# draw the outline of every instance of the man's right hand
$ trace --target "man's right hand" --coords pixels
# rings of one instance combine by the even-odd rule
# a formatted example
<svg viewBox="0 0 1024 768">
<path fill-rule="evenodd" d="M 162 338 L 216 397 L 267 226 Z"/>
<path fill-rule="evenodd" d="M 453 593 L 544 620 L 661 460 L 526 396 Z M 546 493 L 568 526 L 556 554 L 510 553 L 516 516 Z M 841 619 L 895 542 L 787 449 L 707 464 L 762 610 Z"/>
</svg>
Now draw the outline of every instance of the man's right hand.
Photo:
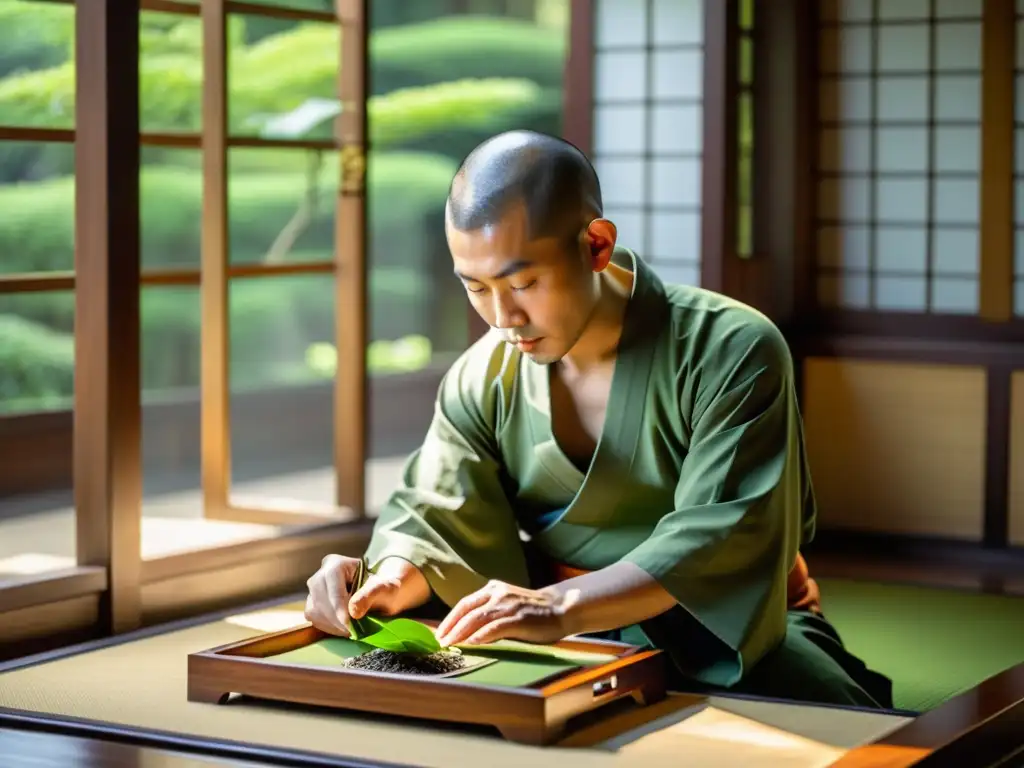
<svg viewBox="0 0 1024 768">
<path fill-rule="evenodd" d="M 384 560 L 376 573 L 370 573 L 364 582 L 363 587 L 354 594 L 350 594 L 350 588 L 360 563 L 359 559 L 332 554 L 325 557 L 320 568 L 307 582 L 309 593 L 305 607 L 305 618 L 318 629 L 331 635 L 349 636 L 349 620 L 363 618 L 368 612 L 391 617 L 426 603 L 430 596 L 430 587 L 421 571 L 404 559 L 391 557 Z"/>
</svg>

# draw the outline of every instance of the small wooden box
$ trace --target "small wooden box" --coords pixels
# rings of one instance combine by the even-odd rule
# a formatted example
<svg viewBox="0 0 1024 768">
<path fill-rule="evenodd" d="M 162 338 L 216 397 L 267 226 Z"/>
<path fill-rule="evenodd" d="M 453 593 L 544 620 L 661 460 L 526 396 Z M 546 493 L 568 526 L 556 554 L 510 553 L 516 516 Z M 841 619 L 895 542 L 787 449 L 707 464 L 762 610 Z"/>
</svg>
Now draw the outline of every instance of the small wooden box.
<svg viewBox="0 0 1024 768">
<path fill-rule="evenodd" d="M 319 666 L 282 662 L 268 657 L 306 647 L 330 636 L 308 624 L 195 653 L 188 656 L 188 701 L 224 703 L 232 693 L 276 701 L 496 727 L 507 740 L 539 746 L 558 740 L 570 719 L 627 697 L 645 706 L 665 697 L 665 670 L 662 652 L 614 642 L 584 638 L 567 639 L 550 646 L 572 652 L 588 652 L 615 656 L 609 661 L 559 672 L 522 687 L 483 684 L 453 677 L 373 672 L 338 666 Z"/>
</svg>

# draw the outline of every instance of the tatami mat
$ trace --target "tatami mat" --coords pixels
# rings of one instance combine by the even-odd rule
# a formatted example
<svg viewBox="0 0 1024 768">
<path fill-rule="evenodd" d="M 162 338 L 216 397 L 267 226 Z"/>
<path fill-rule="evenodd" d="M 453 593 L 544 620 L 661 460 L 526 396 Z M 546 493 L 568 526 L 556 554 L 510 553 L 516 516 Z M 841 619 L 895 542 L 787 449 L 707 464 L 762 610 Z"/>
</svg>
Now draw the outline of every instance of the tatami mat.
<svg viewBox="0 0 1024 768">
<path fill-rule="evenodd" d="M 644 764 L 645 768 L 677 765 L 685 752 L 687 766 L 755 765 L 794 768 L 828 765 L 850 747 L 866 743 L 902 725 L 907 719 L 883 714 L 713 698 L 706 705 L 693 706 L 693 697 L 674 697 L 652 708 L 627 710 L 606 721 L 569 734 L 560 746 L 543 748 L 511 744 L 487 730 L 350 713 L 315 711 L 242 700 L 224 705 L 191 703 L 186 700 L 187 654 L 302 623 L 301 604 L 288 605 L 179 630 L 0 674 L 0 706 L 201 737 L 238 741 L 269 747 L 303 750 L 406 765 L 431 766 L 469 765 L 481 761 L 492 766 L 582 768 Z"/>
</svg>

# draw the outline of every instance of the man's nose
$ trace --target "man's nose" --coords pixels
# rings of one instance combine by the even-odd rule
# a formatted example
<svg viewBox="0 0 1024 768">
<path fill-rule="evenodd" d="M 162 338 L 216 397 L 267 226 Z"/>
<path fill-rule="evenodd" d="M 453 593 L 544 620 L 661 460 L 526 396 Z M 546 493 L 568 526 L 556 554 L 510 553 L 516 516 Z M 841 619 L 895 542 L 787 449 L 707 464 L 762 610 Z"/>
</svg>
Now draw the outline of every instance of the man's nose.
<svg viewBox="0 0 1024 768">
<path fill-rule="evenodd" d="M 525 324 L 525 316 L 514 303 L 507 298 L 496 292 L 495 294 L 494 307 L 495 327 L 499 329 L 505 329 L 521 327 Z"/>
</svg>

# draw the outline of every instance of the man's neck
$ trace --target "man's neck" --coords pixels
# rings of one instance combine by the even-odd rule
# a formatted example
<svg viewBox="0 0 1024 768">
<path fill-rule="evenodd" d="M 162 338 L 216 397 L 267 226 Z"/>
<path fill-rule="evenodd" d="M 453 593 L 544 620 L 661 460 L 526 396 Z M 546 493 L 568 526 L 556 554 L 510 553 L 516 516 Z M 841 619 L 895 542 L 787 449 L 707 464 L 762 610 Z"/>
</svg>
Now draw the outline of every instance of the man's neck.
<svg viewBox="0 0 1024 768">
<path fill-rule="evenodd" d="M 584 332 L 572 349 L 562 360 L 560 364 L 569 375 L 578 376 L 615 358 L 623 330 L 626 311 L 630 298 L 634 276 L 630 271 L 612 264 L 600 275 L 600 296 Z"/>
</svg>

